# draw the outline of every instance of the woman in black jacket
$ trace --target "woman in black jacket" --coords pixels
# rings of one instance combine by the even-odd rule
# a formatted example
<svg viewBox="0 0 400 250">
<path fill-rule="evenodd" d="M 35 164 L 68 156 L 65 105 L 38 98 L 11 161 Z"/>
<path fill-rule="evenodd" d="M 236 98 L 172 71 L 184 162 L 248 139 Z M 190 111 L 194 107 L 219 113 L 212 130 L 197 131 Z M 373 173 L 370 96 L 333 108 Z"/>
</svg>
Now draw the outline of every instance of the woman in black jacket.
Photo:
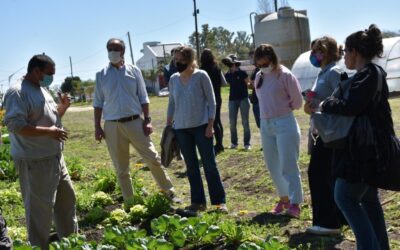
<svg viewBox="0 0 400 250">
<path fill-rule="evenodd" d="M 201 69 L 207 72 L 211 80 L 213 87 L 215 95 L 216 101 L 216 113 L 213 127 L 216 143 L 214 147 L 215 153 L 216 155 L 224 151 L 223 140 L 223 128 L 220 115 L 221 113 L 221 106 L 222 102 L 221 93 L 221 86 L 227 83 L 220 69 L 217 64 L 214 56 L 211 50 L 206 48 L 203 51 L 200 58 L 201 64 Z"/>
<path fill-rule="evenodd" d="M 383 52 L 382 36 L 381 32 L 375 25 L 371 25 L 367 30 L 355 32 L 346 38 L 345 47 L 345 63 L 347 68 L 357 70 L 356 74 L 351 78 L 348 98 L 338 98 L 330 97 L 321 104 L 321 112 L 356 117 L 349 134 L 346 148 L 334 150 L 333 163 L 333 173 L 336 178 L 335 189 L 335 201 L 351 227 L 355 235 L 357 243 L 357 249 L 389 249 L 389 245 L 383 211 L 378 196 L 377 188 L 368 185 L 367 180 L 372 177 L 367 170 L 372 168 L 379 169 L 385 161 L 381 156 L 385 154 L 384 150 L 388 144 L 387 138 L 394 135 L 393 123 L 391 115 L 391 110 L 388 100 L 388 88 L 384 70 L 370 61 L 374 58 L 381 56 Z M 361 117 L 367 115 L 373 129 L 373 133 L 376 139 L 375 145 L 365 146 L 358 146 L 357 144 L 363 136 L 354 136 Z M 382 84 L 382 92 L 377 92 L 379 80 Z"/>
</svg>

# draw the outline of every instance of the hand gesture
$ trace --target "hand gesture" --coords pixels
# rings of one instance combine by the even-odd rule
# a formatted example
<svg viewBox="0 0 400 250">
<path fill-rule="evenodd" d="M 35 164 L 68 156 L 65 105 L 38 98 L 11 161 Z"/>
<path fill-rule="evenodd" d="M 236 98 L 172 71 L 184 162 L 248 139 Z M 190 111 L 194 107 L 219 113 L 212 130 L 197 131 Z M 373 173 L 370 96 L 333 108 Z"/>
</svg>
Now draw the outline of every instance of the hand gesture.
<svg viewBox="0 0 400 250">
<path fill-rule="evenodd" d="M 54 126 L 49 127 L 48 130 L 48 135 L 52 138 L 61 142 L 66 140 L 68 139 L 68 135 L 67 131 L 61 128 L 59 128 L 53 125 Z"/>
</svg>

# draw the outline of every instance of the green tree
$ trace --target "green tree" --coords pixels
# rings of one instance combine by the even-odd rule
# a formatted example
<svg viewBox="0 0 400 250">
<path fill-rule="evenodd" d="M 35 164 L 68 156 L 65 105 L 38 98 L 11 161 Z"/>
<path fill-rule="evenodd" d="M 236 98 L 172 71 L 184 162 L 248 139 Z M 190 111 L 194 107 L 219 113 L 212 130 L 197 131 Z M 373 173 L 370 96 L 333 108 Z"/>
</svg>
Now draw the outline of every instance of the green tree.
<svg viewBox="0 0 400 250">
<path fill-rule="evenodd" d="M 239 59 L 247 59 L 247 54 L 251 47 L 251 41 L 250 37 L 247 33 L 243 31 L 239 31 L 235 33 L 228 30 L 221 26 L 217 27 L 210 28 L 208 24 L 204 24 L 200 33 L 199 34 L 199 40 L 200 50 L 201 52 L 204 48 L 208 48 L 212 50 L 218 61 L 222 58 L 229 54 L 237 54 Z M 189 43 L 191 47 L 196 48 L 196 40 L 195 33 L 191 33 L 193 34 L 189 38 Z"/>
<path fill-rule="evenodd" d="M 383 31 L 382 34 L 383 38 L 387 38 L 400 36 L 400 30 L 396 31 Z"/>
<path fill-rule="evenodd" d="M 248 57 L 248 51 L 249 53 L 251 46 L 252 48 L 251 37 L 244 31 L 238 31 L 234 40 L 234 45 L 236 53 L 238 57 L 243 59 Z"/>
<path fill-rule="evenodd" d="M 61 91 L 64 93 L 69 93 L 73 96 L 77 93 L 75 92 L 80 90 L 79 89 L 81 81 L 80 77 L 76 76 L 74 77 L 66 77 L 64 81 L 61 85 Z"/>
</svg>

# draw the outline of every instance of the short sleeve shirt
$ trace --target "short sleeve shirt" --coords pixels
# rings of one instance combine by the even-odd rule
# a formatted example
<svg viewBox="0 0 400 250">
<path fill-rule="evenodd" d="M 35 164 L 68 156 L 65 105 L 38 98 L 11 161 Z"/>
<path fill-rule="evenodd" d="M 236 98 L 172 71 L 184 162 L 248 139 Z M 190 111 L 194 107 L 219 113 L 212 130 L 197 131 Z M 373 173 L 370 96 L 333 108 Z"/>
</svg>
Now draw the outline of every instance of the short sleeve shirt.
<svg viewBox="0 0 400 250">
<path fill-rule="evenodd" d="M 225 75 L 226 80 L 230 86 L 230 90 L 229 99 L 230 101 L 241 100 L 248 97 L 248 93 L 247 84 L 245 81 L 246 78 L 248 78 L 248 74 L 246 72 L 239 69 L 239 70 L 236 71 L 232 73 L 228 71 Z"/>
</svg>

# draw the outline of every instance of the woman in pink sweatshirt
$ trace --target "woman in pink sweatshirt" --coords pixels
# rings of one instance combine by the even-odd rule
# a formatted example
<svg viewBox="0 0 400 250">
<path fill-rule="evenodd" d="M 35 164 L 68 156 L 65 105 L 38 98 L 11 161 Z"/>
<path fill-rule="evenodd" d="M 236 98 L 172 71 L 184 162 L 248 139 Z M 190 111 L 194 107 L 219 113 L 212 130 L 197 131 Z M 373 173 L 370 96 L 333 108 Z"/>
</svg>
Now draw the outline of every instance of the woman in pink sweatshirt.
<svg viewBox="0 0 400 250">
<path fill-rule="evenodd" d="M 296 120 L 293 114 L 293 110 L 298 109 L 302 106 L 302 100 L 301 89 L 298 81 L 288 68 L 280 64 L 277 56 L 272 46 L 267 44 L 262 44 L 256 49 L 254 57 L 256 65 L 261 68 L 254 81 L 257 96 L 259 100 L 261 124 L 261 134 L 264 157 L 265 161 L 277 190 L 280 200 L 271 212 L 277 215 L 286 214 L 292 217 L 298 218 L 300 214 L 300 209 L 299 205 L 303 200 L 303 194 L 299 168 L 297 162 L 299 156 L 300 134 L 300 129 Z"/>
</svg>

